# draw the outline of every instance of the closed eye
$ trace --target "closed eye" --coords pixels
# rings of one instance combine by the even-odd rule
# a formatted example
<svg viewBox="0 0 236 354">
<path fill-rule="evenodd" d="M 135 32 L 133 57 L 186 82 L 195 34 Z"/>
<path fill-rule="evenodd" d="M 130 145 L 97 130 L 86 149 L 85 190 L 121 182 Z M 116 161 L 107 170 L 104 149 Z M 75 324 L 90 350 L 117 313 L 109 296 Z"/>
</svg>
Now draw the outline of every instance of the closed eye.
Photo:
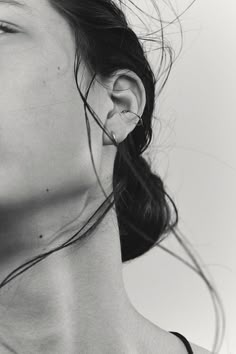
<svg viewBox="0 0 236 354">
<path fill-rule="evenodd" d="M 0 34 L 2 34 L 2 32 L 9 33 L 17 33 L 17 32 L 13 27 L 8 24 L 1 22 L 0 23 Z"/>
</svg>

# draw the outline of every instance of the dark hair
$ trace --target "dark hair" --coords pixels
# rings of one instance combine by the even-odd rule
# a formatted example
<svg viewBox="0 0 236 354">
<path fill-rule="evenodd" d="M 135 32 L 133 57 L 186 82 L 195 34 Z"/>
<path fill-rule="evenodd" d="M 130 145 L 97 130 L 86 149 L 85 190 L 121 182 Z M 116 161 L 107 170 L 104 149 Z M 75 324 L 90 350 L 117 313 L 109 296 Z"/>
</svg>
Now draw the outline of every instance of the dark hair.
<svg viewBox="0 0 236 354">
<path fill-rule="evenodd" d="M 152 120 L 155 107 L 156 99 L 164 87 L 172 68 L 174 51 L 164 40 L 164 32 L 159 9 L 155 1 L 152 2 L 159 15 L 160 29 L 160 38 L 154 41 L 160 43 L 161 57 L 157 78 L 153 73 L 141 40 L 130 27 L 122 9 L 124 2 L 119 1 L 120 7 L 111 0 L 48 0 L 52 7 L 62 15 L 68 22 L 75 37 L 76 49 L 74 70 L 77 87 L 83 101 L 89 136 L 89 146 L 95 173 L 101 188 L 106 197 L 105 201 L 88 221 L 85 226 L 100 212 L 99 216 L 90 228 L 76 239 L 74 238 L 82 231 L 84 227 L 61 246 L 38 256 L 19 267 L 9 274 L 0 285 L 0 288 L 25 271 L 51 254 L 76 242 L 81 245 L 88 240 L 89 236 L 111 208 L 115 205 L 119 227 L 122 258 L 122 262 L 128 262 L 144 254 L 157 245 L 167 252 L 172 253 L 159 244 L 171 231 L 195 263 L 195 268 L 176 255 L 174 256 L 186 264 L 204 279 L 211 293 L 217 315 L 216 303 L 220 304 L 219 297 L 200 267 L 199 263 L 191 252 L 180 232 L 177 232 L 178 218 L 178 213 L 175 203 L 166 191 L 166 187 L 160 176 L 152 171 L 151 164 L 141 155 L 150 145 L 152 138 Z M 105 78 L 111 77 L 119 69 L 124 69 L 135 72 L 141 79 L 146 91 L 146 105 L 142 116 L 143 126 L 138 125 L 117 148 L 113 174 L 113 193 L 107 196 L 99 179 L 93 160 L 90 137 L 89 121 L 87 115 L 87 110 L 91 113 L 96 121 L 111 139 L 110 133 L 105 129 L 100 120 L 87 101 L 87 97 L 92 84 L 98 75 Z M 92 79 L 86 95 L 83 95 L 77 81 L 77 76 L 81 59 L 85 62 Z M 169 53 L 169 65 L 165 66 L 166 53 Z M 216 347 L 217 340 L 219 333 L 217 328 L 214 345 Z M 157 82 L 161 87 L 156 94 Z M 148 36 L 143 40 L 148 41 Z M 164 75 L 163 83 L 161 80 Z"/>
</svg>

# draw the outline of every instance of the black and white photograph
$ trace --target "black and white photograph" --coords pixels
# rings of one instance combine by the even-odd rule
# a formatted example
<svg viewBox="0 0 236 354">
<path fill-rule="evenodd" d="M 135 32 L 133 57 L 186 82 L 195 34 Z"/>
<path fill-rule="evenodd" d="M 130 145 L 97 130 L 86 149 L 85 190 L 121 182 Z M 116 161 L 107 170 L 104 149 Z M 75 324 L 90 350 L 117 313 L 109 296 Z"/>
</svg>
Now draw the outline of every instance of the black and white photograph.
<svg viewBox="0 0 236 354">
<path fill-rule="evenodd" d="M 236 103 L 236 5 L 234 1 L 205 0 L 0 0 L 0 285 L 0 354 L 236 354 L 236 236 L 236 207 Z"/>
</svg>

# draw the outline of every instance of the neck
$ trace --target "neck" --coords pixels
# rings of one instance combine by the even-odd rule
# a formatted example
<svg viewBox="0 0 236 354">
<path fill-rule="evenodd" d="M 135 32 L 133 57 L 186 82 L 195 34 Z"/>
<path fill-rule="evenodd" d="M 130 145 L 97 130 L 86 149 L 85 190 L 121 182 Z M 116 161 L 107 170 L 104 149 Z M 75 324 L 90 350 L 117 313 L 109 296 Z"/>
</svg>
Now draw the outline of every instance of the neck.
<svg viewBox="0 0 236 354">
<path fill-rule="evenodd" d="M 129 352 L 127 348 L 132 348 L 131 352 L 135 354 L 134 347 L 137 339 L 137 323 L 141 317 L 129 301 L 123 281 L 119 234 L 115 211 L 111 210 L 87 241 L 81 245 L 76 243 L 51 255 L 31 268 L 8 284 L 0 290 L 0 333 L 16 350 L 22 347 L 22 352 L 53 353 L 64 353 L 73 354 L 77 352 L 85 353 L 104 352 L 112 353 Z M 25 247 L 26 239 L 21 252 L 1 259 L 0 270 L 0 281 L 12 270 L 20 265 L 32 255 L 43 253 L 34 243 L 29 244 Z M 29 247 L 33 244 L 32 251 Z"/>
</svg>

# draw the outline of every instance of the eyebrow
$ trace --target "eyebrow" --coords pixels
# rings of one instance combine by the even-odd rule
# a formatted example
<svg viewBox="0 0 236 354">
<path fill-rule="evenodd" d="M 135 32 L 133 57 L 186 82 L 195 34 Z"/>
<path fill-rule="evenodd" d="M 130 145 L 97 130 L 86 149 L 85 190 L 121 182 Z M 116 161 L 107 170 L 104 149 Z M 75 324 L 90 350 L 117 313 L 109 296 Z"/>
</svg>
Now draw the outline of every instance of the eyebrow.
<svg viewBox="0 0 236 354">
<path fill-rule="evenodd" d="M 18 7 L 21 8 L 30 8 L 25 4 L 24 4 L 21 2 L 14 0 L 0 0 L 0 6 L 1 4 L 5 5 L 5 4 Z"/>
</svg>

